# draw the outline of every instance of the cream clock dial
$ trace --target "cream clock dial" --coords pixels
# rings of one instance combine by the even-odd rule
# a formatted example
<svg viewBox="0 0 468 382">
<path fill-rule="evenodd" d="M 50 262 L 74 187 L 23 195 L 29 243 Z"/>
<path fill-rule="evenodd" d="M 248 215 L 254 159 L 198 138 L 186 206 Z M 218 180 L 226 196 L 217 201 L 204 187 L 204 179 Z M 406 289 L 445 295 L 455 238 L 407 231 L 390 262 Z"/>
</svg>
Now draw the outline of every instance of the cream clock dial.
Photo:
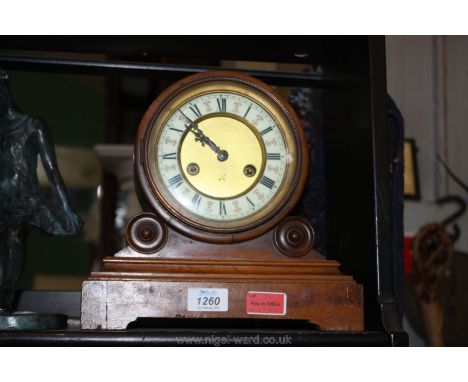
<svg viewBox="0 0 468 382">
<path fill-rule="evenodd" d="M 244 218 L 255 213 L 265 207 L 282 186 L 288 163 L 288 154 L 283 136 L 277 122 L 263 107 L 253 100 L 241 94 L 221 92 L 213 92 L 196 97 L 185 103 L 175 110 L 164 125 L 156 145 L 157 149 L 157 168 L 169 193 L 186 209 L 197 216 L 218 221 L 230 221 Z"/>
<path fill-rule="evenodd" d="M 227 235 L 235 241 L 251 235 L 257 235 L 286 213 L 302 189 L 307 165 L 307 154 L 303 146 L 303 133 L 291 109 L 263 84 L 253 78 L 229 72 L 209 72 L 192 76 L 176 84 L 158 97 L 146 114 L 141 123 L 137 143 L 137 171 L 143 190 L 155 209 L 171 224 L 194 236 L 216 241 L 216 235 Z"/>
</svg>

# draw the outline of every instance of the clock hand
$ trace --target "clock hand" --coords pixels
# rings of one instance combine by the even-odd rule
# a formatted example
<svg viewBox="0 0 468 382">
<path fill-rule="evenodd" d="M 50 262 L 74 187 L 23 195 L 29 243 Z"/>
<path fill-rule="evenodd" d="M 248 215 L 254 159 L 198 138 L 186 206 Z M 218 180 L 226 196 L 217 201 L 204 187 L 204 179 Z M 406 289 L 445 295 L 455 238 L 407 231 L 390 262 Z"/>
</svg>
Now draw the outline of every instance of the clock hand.
<svg viewBox="0 0 468 382">
<path fill-rule="evenodd" d="M 185 125 L 186 129 L 190 128 L 192 133 L 196 136 L 196 141 L 201 141 L 202 145 L 207 144 L 215 153 L 219 153 L 220 149 L 209 137 L 207 137 L 194 121 L 193 121 L 180 110 L 179 111 L 183 116 L 186 120 L 187 122 Z"/>
<path fill-rule="evenodd" d="M 207 144 L 217 155 L 218 160 L 225 161 L 228 157 L 228 152 L 219 148 L 209 137 L 205 135 L 195 122 L 193 121 L 180 110 L 178 110 L 182 115 L 187 122 L 185 125 L 186 129 L 190 129 L 191 132 L 194 133 L 196 141 L 200 141 L 202 145 Z"/>
</svg>

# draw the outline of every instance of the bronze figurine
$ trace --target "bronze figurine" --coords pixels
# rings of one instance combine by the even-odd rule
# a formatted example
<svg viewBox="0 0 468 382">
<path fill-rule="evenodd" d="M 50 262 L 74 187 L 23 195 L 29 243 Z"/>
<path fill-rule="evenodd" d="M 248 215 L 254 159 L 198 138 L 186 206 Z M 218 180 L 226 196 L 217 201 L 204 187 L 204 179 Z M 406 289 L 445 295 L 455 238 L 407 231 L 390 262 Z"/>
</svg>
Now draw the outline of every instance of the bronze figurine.
<svg viewBox="0 0 468 382">
<path fill-rule="evenodd" d="M 59 172 L 52 141 L 47 128 L 40 120 L 20 111 L 13 101 L 8 86 L 8 74 L 0 68 L 0 312 L 12 311 L 14 292 L 23 270 L 25 240 L 31 229 L 36 228 L 48 234 L 61 235 L 74 235 L 80 231 L 82 223 L 80 217 L 72 210 L 63 181 Z M 38 155 L 40 157 L 48 179 L 53 198 L 48 198 L 41 192 L 36 171 Z"/>
</svg>

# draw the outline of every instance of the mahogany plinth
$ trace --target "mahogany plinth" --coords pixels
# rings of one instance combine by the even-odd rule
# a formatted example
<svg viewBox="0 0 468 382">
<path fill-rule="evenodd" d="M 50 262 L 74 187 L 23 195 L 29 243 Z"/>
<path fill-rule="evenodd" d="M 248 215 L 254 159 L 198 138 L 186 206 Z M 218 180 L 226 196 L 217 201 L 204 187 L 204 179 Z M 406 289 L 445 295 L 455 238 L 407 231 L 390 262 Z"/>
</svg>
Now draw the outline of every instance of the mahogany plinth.
<svg viewBox="0 0 468 382">
<path fill-rule="evenodd" d="M 92 273 L 82 287 L 82 329 L 97 329 L 122 330 L 139 318 L 172 318 L 289 319 L 309 321 L 326 331 L 363 331 L 363 290 L 352 278 L 341 274 L 338 262 L 328 260 L 312 248 L 314 236 L 312 227 L 304 219 L 291 217 L 284 220 L 277 228 L 248 241 L 224 244 L 206 242 L 187 237 L 171 228 L 161 229 L 155 215 L 144 213 L 130 222 L 127 231 L 127 241 L 129 245 L 114 256 L 104 258 L 102 271 Z M 189 311 L 188 298 L 189 288 L 208 288 L 227 289 L 227 311 Z M 247 309 L 248 292 L 266 292 L 261 296 L 269 296 L 273 293 L 280 293 L 285 308 L 281 313 L 260 311 L 253 313 Z M 140 251 L 151 247 L 160 249 L 152 253 Z M 151 234 L 143 235 L 149 229 Z"/>
<path fill-rule="evenodd" d="M 111 257 L 104 259 L 104 271 L 92 273 L 89 279 L 83 283 L 82 300 L 82 329 L 106 329 L 113 330 L 126 329 L 127 325 L 139 318 L 261 318 L 306 320 L 317 325 L 324 331 L 363 331 L 362 287 L 353 281 L 351 277 L 342 275 L 339 270 L 339 263 L 332 261 L 280 261 L 208 260 L 136 259 Z M 209 312 L 187 311 L 188 288 L 226 288 L 229 292 L 228 303 L 229 309 L 225 312 Z M 249 291 L 286 293 L 287 297 L 286 315 L 265 315 L 247 314 L 246 309 L 246 296 Z"/>
</svg>

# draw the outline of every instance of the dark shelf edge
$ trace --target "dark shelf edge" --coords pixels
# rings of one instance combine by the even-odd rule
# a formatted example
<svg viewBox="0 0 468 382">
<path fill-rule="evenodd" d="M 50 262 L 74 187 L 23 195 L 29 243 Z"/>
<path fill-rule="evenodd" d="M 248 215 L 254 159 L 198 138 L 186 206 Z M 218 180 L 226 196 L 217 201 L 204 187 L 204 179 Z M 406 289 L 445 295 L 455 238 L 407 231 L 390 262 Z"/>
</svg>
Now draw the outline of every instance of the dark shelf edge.
<svg viewBox="0 0 468 382">
<path fill-rule="evenodd" d="M 95 36 L 52 36 L 0 36 L 0 49 L 31 51 L 45 51 L 69 53 L 104 54 L 126 57 L 139 57 L 151 59 L 161 57 L 172 57 L 223 60 L 239 60 L 271 62 L 280 62 L 300 64 L 327 64 L 346 37 L 342 36 L 328 36 L 268 35 L 264 36 L 258 35 L 253 36 L 245 35 L 240 36 L 204 35 L 123 36 L 119 35 L 107 36 L 103 35 Z"/>
<path fill-rule="evenodd" d="M 151 77 L 158 77 L 163 76 L 178 77 L 210 70 L 222 70 L 222 67 L 210 66 L 183 65 L 109 60 L 84 60 L 43 57 L 0 55 L 0 66 L 5 69 L 16 70 L 28 70 L 96 75 L 105 74 Z M 257 70 L 235 69 L 235 70 L 252 76 L 274 85 L 330 87 L 331 86 L 341 86 L 358 82 L 363 78 L 356 76 L 306 73 L 298 72 L 286 72 Z"/>
<path fill-rule="evenodd" d="M 387 346 L 404 345 L 405 341 L 399 335 L 393 336 L 383 332 L 336 332 L 257 330 L 208 330 L 169 329 L 165 330 L 129 331 L 53 331 L 31 332 L 16 332 L 6 331 L 0 332 L 0 346 L 150 346 L 217 346 L 222 345 L 235 346 L 239 345 L 248 346 L 370 346 Z"/>
</svg>

